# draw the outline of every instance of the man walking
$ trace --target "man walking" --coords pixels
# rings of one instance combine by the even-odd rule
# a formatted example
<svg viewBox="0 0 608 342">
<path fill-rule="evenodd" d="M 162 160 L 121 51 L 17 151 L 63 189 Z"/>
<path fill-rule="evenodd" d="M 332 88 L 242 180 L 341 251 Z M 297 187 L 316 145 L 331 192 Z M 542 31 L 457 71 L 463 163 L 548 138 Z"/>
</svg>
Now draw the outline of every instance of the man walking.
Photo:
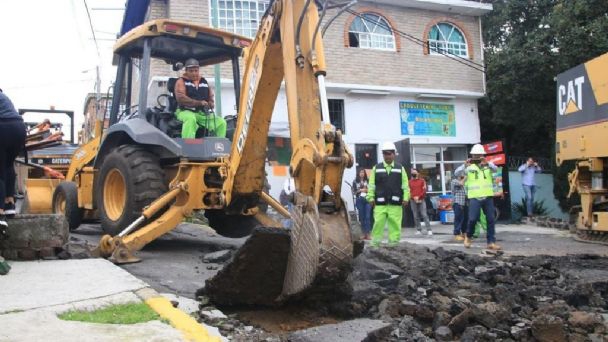
<svg viewBox="0 0 608 342">
<path fill-rule="evenodd" d="M 412 177 L 409 181 L 409 185 L 411 193 L 410 203 L 415 223 L 416 230 L 416 235 L 422 234 L 421 229 L 421 216 L 424 221 L 427 235 L 432 236 L 433 234 L 431 229 L 425 200 L 426 198 L 426 192 L 427 186 L 425 180 L 419 177 L 418 171 L 416 169 L 412 169 L 411 173 Z"/>
<path fill-rule="evenodd" d="M 389 246 L 397 246 L 400 241 L 403 207 L 407 206 L 410 194 L 407 175 L 402 165 L 394 161 L 395 157 L 396 149 L 395 145 L 391 142 L 385 142 L 382 146 L 383 162 L 374 166 L 371 172 L 368 188 L 367 199 L 374 209 L 374 225 L 372 231 L 372 236 L 371 247 L 378 247 L 383 239 L 385 224 L 388 223 L 389 237 Z"/>
<path fill-rule="evenodd" d="M 487 248 L 493 250 L 499 250 L 502 248 L 495 243 L 495 224 L 493 196 L 494 194 L 492 172 L 498 169 L 493 163 L 486 161 L 484 156 L 486 153 L 482 145 L 475 143 L 470 152 L 472 157 L 463 165 L 456 169 L 456 173 L 464 170 L 466 172 L 465 187 L 467 195 L 469 199 L 469 215 L 466 236 L 464 240 L 464 244 L 465 248 L 470 248 L 472 244 L 472 239 L 476 223 L 479 219 L 481 210 L 485 214 L 487 221 Z"/>
<path fill-rule="evenodd" d="M 517 170 L 522 174 L 522 184 L 525 196 L 525 198 L 527 213 L 529 217 L 533 216 L 533 211 L 534 195 L 536 191 L 535 176 L 536 173 L 540 173 L 542 170 L 536 161 L 531 157 L 529 157 L 526 163 L 522 164 Z"/>
</svg>

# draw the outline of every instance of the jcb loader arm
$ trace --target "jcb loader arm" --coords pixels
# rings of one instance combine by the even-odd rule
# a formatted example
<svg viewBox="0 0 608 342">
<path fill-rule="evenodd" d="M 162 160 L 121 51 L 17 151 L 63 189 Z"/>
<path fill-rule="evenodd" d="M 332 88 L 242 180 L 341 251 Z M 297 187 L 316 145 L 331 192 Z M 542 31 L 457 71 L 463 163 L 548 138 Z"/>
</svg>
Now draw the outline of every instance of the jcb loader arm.
<svg viewBox="0 0 608 342">
<path fill-rule="evenodd" d="M 267 139 L 270 120 L 281 82 L 285 82 L 292 149 L 290 167 L 297 191 L 291 199 L 291 216 L 293 223 L 287 240 L 281 230 L 258 229 L 238 253 L 230 264 L 206 284 L 206 292 L 213 300 L 230 304 L 270 304 L 311 288 L 315 290 L 325 287 L 334 288 L 348 276 L 353 255 L 353 247 L 347 213 L 340 195 L 344 168 L 352 166 L 353 158 L 345 146 L 340 133 L 330 124 L 325 87 L 325 63 L 322 40 L 319 34 L 319 15 L 314 0 L 281 0 L 272 2 L 261 24 L 256 38 L 247 53 L 237 130 L 231 153 L 228 179 L 225 185 L 229 213 L 241 213 L 248 198 L 255 198 L 262 190 Z M 254 271 L 262 265 L 266 270 Z"/>
</svg>

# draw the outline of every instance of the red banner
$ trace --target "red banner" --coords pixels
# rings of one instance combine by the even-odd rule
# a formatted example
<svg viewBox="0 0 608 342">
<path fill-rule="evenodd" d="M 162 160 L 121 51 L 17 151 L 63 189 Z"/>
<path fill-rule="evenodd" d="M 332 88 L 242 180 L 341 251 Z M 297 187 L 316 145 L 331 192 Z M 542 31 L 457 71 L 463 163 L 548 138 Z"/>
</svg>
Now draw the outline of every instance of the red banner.
<svg viewBox="0 0 608 342">
<path fill-rule="evenodd" d="M 487 154 L 491 154 L 500 153 L 504 151 L 503 148 L 502 141 L 496 141 L 494 142 L 488 143 L 483 145 L 484 149 L 485 150 Z"/>
<path fill-rule="evenodd" d="M 496 165 L 505 165 L 506 163 L 506 157 L 504 153 L 500 153 L 502 154 L 490 155 L 486 156 L 485 159 L 489 162 L 491 162 L 495 164 Z"/>
</svg>

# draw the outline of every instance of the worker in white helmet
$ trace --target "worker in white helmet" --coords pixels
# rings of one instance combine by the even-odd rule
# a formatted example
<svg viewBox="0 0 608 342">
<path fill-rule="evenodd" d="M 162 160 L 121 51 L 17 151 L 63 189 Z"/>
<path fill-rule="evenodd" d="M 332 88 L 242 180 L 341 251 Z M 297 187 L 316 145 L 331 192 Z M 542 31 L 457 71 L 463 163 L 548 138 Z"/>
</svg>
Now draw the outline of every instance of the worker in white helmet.
<svg viewBox="0 0 608 342">
<path fill-rule="evenodd" d="M 371 204 L 374 209 L 374 224 L 371 235 L 372 235 L 371 247 L 378 247 L 383 239 L 385 224 L 388 223 L 389 237 L 388 236 L 389 246 L 396 246 L 400 242 L 403 207 L 407 206 L 410 197 L 410 193 L 407 175 L 403 166 L 395 161 L 396 149 L 395 145 L 391 142 L 385 142 L 382 146 L 383 162 L 374 166 L 371 172 L 368 187 L 367 199 Z"/>
<path fill-rule="evenodd" d="M 494 205 L 493 198 L 494 194 L 493 185 L 493 178 L 492 173 L 498 169 L 493 163 L 489 162 L 485 159 L 486 152 L 481 144 L 475 144 L 470 151 L 471 158 L 467 160 L 465 164 L 456 169 L 455 172 L 465 171 L 465 188 L 469 204 L 468 221 L 466 235 L 464 241 L 465 248 L 470 248 L 472 244 L 472 239 L 476 223 L 479 220 L 482 209 L 487 219 L 487 249 L 498 250 L 502 248 L 495 243 L 495 228 Z"/>
</svg>

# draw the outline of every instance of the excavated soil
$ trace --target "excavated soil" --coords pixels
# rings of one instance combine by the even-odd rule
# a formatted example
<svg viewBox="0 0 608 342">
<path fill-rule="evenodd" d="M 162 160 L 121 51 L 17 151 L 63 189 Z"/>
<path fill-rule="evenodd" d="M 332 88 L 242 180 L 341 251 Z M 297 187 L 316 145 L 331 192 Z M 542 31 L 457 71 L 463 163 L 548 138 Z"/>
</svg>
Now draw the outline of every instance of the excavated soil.
<svg viewBox="0 0 608 342">
<path fill-rule="evenodd" d="M 355 259 L 353 273 L 350 280 L 352 291 L 349 296 L 330 301 L 306 298 L 290 303 L 292 309 L 297 308 L 306 313 L 303 317 L 294 316 L 290 319 L 283 309 L 240 309 L 233 312 L 224 321 L 201 319 L 209 323 L 218 324 L 224 335 L 238 341 L 288 341 L 290 331 L 310 327 L 309 323 L 320 325 L 342 320 L 364 317 L 383 320 L 392 326 L 385 334 L 371 339 L 381 341 L 454 341 L 608 341 L 608 259 L 593 255 L 512 257 L 471 255 L 439 248 L 433 250 L 413 244 L 403 244 L 395 248 L 367 249 Z M 206 303 L 201 310 L 209 310 L 211 304 Z"/>
</svg>

